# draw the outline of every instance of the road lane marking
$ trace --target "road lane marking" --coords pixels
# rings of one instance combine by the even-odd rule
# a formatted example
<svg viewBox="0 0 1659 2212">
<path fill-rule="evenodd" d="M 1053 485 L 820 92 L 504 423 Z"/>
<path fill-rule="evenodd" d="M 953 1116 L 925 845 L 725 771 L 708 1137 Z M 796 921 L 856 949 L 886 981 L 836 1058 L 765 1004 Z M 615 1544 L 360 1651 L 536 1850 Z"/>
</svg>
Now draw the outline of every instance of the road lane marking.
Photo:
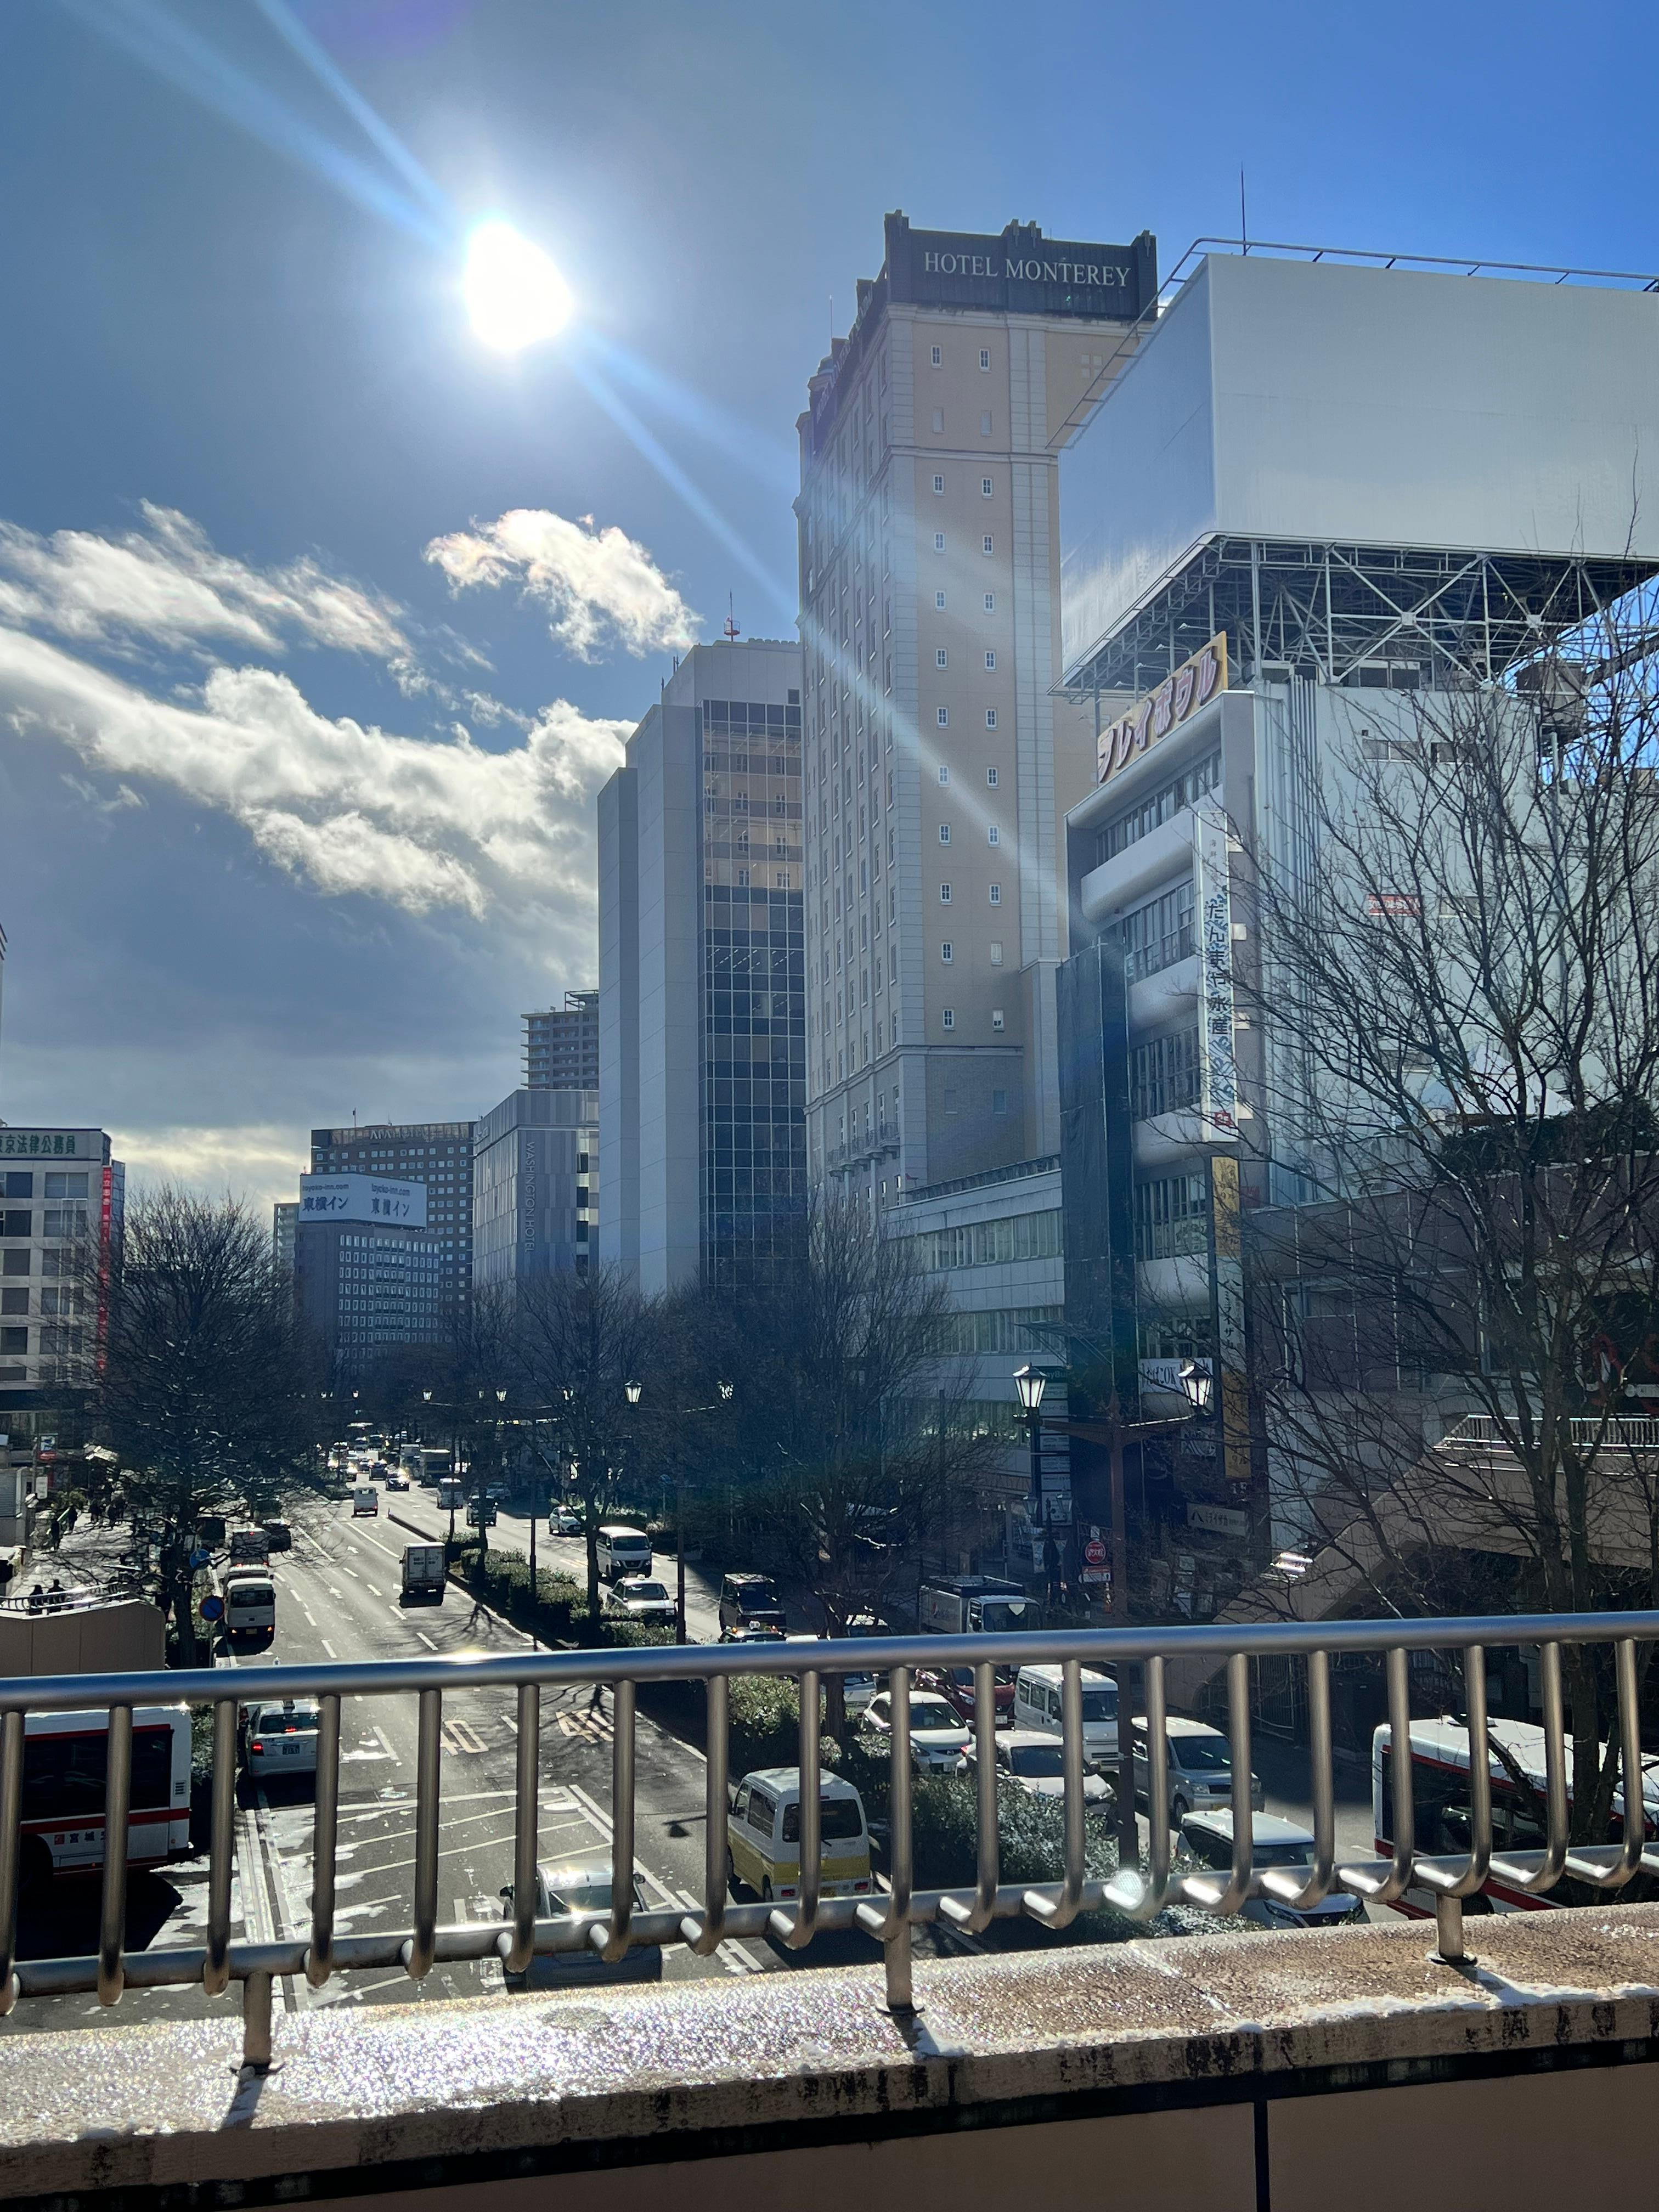
<svg viewBox="0 0 1659 2212">
<path fill-rule="evenodd" d="M 398 1756 L 383 1729 L 375 1725 L 370 1732 L 380 1743 L 387 1758 L 398 1764 Z"/>
<path fill-rule="evenodd" d="M 330 1583 L 327 1586 L 331 1595 L 343 1601 L 345 1594 L 338 1586 Z"/>
<path fill-rule="evenodd" d="M 581 1737 L 596 1743 L 614 1741 L 614 1723 L 603 1712 L 592 1710 L 578 1717 L 562 1711 L 556 1715 L 560 1732 L 568 1738 Z"/>
<path fill-rule="evenodd" d="M 728 1938 L 719 1943 L 714 1954 L 728 1973 L 738 1975 L 763 1971 L 759 1961 L 736 1940 Z M 701 1917 L 704 1909 L 703 1901 L 683 1888 L 678 1893 L 680 1900 L 695 1914 Z"/>
<path fill-rule="evenodd" d="M 451 1718 L 443 1722 L 441 1732 L 444 1747 L 453 1753 L 471 1755 L 485 1753 L 489 1747 L 485 1741 L 471 1722 L 459 1718 Z"/>
<path fill-rule="evenodd" d="M 352 1579 L 362 1580 L 361 1577 L 353 1570 L 342 1565 L 341 1571 Z M 339 1593 L 343 1597 L 344 1593 Z"/>
<path fill-rule="evenodd" d="M 435 1651 L 439 1647 L 434 1639 L 424 1632 L 417 1631 L 417 1637 L 428 1649 Z"/>
<path fill-rule="evenodd" d="M 368 1582 L 365 1577 L 365 1588 L 370 1595 L 378 1600 L 383 1599 L 385 1595 L 383 1591 L 371 1583 Z"/>
<path fill-rule="evenodd" d="M 324 1637 L 322 1640 L 322 1647 L 326 1656 L 331 1660 L 337 1660 L 337 1652 L 327 1638 Z"/>
</svg>

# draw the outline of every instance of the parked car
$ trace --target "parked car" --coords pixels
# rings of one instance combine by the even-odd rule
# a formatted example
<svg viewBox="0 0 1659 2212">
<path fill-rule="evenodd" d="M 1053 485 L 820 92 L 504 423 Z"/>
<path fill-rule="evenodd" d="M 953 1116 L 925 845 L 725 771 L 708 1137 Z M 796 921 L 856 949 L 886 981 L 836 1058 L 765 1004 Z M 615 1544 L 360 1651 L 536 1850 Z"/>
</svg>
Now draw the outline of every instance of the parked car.
<svg viewBox="0 0 1659 2212">
<path fill-rule="evenodd" d="M 721 1629 L 734 1629 L 754 1625 L 771 1626 L 781 1630 L 785 1626 L 784 1607 L 776 1586 L 769 1577 L 757 1573 L 728 1573 L 723 1579 L 719 1602 L 719 1614 Z"/>
<path fill-rule="evenodd" d="M 1241 1908 L 1241 1917 L 1274 1928 L 1331 1929 L 1364 1919 L 1364 1901 L 1352 1894 L 1335 1890 L 1317 1905 L 1297 1909 L 1270 1895 L 1251 1896 Z M 1314 1835 L 1298 1823 L 1259 1811 L 1252 1814 L 1252 1863 L 1255 1873 L 1311 1866 L 1316 1845 Z M 1197 1865 L 1224 1877 L 1232 1866 L 1233 1816 L 1229 1809 L 1189 1814 L 1182 1823 L 1182 1837 Z"/>
<path fill-rule="evenodd" d="M 662 1950 L 655 1944 L 633 1946 L 613 1965 L 586 1942 L 575 1948 L 534 1954 L 522 1973 L 503 1973 L 508 1990 L 552 1989 L 635 1981 L 659 1981 L 662 1977 Z M 537 1922 L 570 1922 L 580 1916 L 609 1914 L 613 1903 L 613 1868 L 609 1856 L 538 1866 L 537 1874 Z M 513 1917 L 514 1891 L 511 1884 L 501 1889 L 505 1919 Z M 643 1912 L 647 1905 L 636 1874 L 634 1883 L 634 1909 Z"/>
<path fill-rule="evenodd" d="M 272 1521 L 263 1524 L 269 1552 L 286 1552 L 293 1549 L 293 1538 L 290 1526 L 283 1521 Z"/>
<path fill-rule="evenodd" d="M 554 1517 L 556 1533 L 561 1537 L 582 1537 L 586 1532 L 586 1520 L 580 1512 L 567 1508 L 560 1508 Z"/>
<path fill-rule="evenodd" d="M 1016 1728 L 1060 1735 L 1062 1729 L 1061 1695 L 1062 1669 L 1059 1665 L 1021 1666 L 1015 1680 L 1014 1722 Z M 1085 1757 L 1093 1763 L 1118 1756 L 1118 1693 L 1115 1683 L 1097 1670 L 1081 1669 L 1083 1735 Z"/>
<path fill-rule="evenodd" d="M 727 1824 L 727 1888 L 734 1897 L 744 1887 L 765 1901 L 796 1899 L 800 1883 L 800 1779 L 798 1767 L 757 1770 L 744 1776 L 733 1796 Z M 872 1893 L 873 1887 L 868 1831 L 861 1797 L 856 1788 L 838 1777 L 826 1772 L 820 1777 L 820 1895 L 826 1898 Z"/>
<path fill-rule="evenodd" d="M 1064 1795 L 1063 1751 L 1060 1741 L 1054 1735 L 1036 1731 L 1012 1729 L 1000 1734 L 995 1743 L 995 1760 L 1000 1779 L 1005 1778 L 1030 1796 L 1059 1798 Z M 1083 1790 L 1085 1807 L 1104 1810 L 1115 1802 L 1115 1794 L 1102 1775 L 1085 1768 Z M 965 1755 L 969 1773 L 977 1771 L 977 1746 L 970 1742 Z"/>
<path fill-rule="evenodd" d="M 624 1577 L 612 1586 L 607 1601 L 609 1611 L 631 1619 L 643 1620 L 665 1620 L 672 1624 L 678 1619 L 676 1601 L 661 1582 L 642 1577 Z"/>
<path fill-rule="evenodd" d="M 1189 1814 L 1222 1804 L 1231 1808 L 1233 1778 L 1231 1744 L 1226 1735 L 1201 1721 L 1172 1715 L 1166 1725 L 1166 1777 L 1170 1821 L 1178 1828 Z M 1130 1724 L 1136 1795 L 1147 1799 L 1150 1777 L 1146 1717 L 1137 1716 Z M 1250 1803 L 1259 1812 L 1264 1802 L 1261 1781 L 1253 1771 L 1250 1777 Z"/>
<path fill-rule="evenodd" d="M 952 1707 L 937 1694 L 923 1692 L 911 1694 L 909 1701 L 911 1761 L 922 1771 L 960 1771 L 970 1735 L 969 1729 Z M 884 1691 L 872 1698 L 860 1718 L 860 1729 L 872 1749 L 885 1752 L 892 1735 L 892 1693 Z"/>
<path fill-rule="evenodd" d="M 257 1778 L 316 1773 L 319 1706 L 314 1699 L 289 1699 L 277 1703 L 262 1703 L 246 1709 L 241 1722 L 243 1758 L 249 1772 Z"/>
<path fill-rule="evenodd" d="M 915 1686 L 942 1696 L 963 1721 L 972 1726 L 976 1714 L 975 1674 L 973 1667 L 919 1669 L 915 1677 Z M 1011 1667 L 998 1667 L 994 1673 L 995 1726 L 1007 1727 L 1013 1719 L 1015 1670 Z"/>
<path fill-rule="evenodd" d="M 597 1565 L 601 1577 L 613 1582 L 625 1576 L 649 1576 L 653 1565 L 653 1550 L 649 1537 L 636 1528 L 621 1524 L 605 1524 L 599 1529 L 596 1540 Z"/>
</svg>

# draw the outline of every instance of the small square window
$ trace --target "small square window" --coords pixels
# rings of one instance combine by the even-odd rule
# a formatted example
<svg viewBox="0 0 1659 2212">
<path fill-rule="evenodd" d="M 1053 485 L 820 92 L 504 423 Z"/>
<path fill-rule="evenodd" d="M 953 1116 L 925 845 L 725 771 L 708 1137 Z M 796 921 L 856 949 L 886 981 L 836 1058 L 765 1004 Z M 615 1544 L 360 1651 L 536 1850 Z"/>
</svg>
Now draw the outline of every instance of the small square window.
<svg viewBox="0 0 1659 2212">
<path fill-rule="evenodd" d="M 994 672 L 997 665 L 995 649 L 987 649 L 984 655 L 984 665 L 987 672 Z"/>
<path fill-rule="evenodd" d="M 995 594 L 988 592 L 984 596 L 984 611 L 988 613 L 993 613 L 995 610 Z"/>
<path fill-rule="evenodd" d="M 993 766 L 987 769 L 987 781 L 988 787 L 994 787 L 997 786 L 999 779 L 999 771 L 996 767 Z"/>
<path fill-rule="evenodd" d="M 982 550 L 984 554 L 988 556 L 994 555 L 994 539 L 990 534 L 985 534 L 982 542 Z"/>
<path fill-rule="evenodd" d="M 934 550 L 938 553 L 943 553 L 945 549 L 945 533 L 938 531 L 934 535 Z"/>
<path fill-rule="evenodd" d="M 951 940 L 944 940 L 941 945 L 941 961 L 949 964 L 953 959 L 953 945 Z"/>
<path fill-rule="evenodd" d="M 947 1030 L 954 1029 L 954 1010 L 947 1007 L 942 1011 L 942 1025 Z"/>
<path fill-rule="evenodd" d="M 993 708 L 986 709 L 986 726 L 988 730 L 994 730 L 997 726 L 997 709 Z"/>
<path fill-rule="evenodd" d="M 932 366 L 938 368 L 942 365 L 942 350 L 940 345 L 935 344 L 931 348 L 931 356 Z"/>
<path fill-rule="evenodd" d="M 944 410 L 940 409 L 933 409 L 932 415 L 932 429 L 936 434 L 943 434 L 945 427 Z"/>
<path fill-rule="evenodd" d="M 939 886 L 939 899 L 941 903 L 951 903 L 951 886 L 950 881 L 943 881 Z"/>
<path fill-rule="evenodd" d="M 996 847 L 1000 845 L 1000 826 L 995 823 L 988 826 L 988 842 L 990 846 Z"/>
<path fill-rule="evenodd" d="M 940 727 L 949 726 L 949 707 L 940 706 L 936 710 L 937 725 Z"/>
<path fill-rule="evenodd" d="M 990 946 L 990 961 L 992 965 L 1000 967 L 1003 963 L 1004 957 L 1003 943 L 999 940 L 993 940 Z"/>
<path fill-rule="evenodd" d="M 945 489 L 945 479 L 943 475 L 936 473 L 933 479 L 933 489 L 935 495 L 943 495 Z"/>
<path fill-rule="evenodd" d="M 951 828 L 948 823 L 939 824 L 939 836 L 941 844 L 949 844 L 951 841 Z"/>
<path fill-rule="evenodd" d="M 1005 1027 L 1005 1018 L 1003 1009 L 994 1009 L 991 1018 L 993 1032 L 1001 1032 Z"/>
<path fill-rule="evenodd" d="M 948 662 L 947 649 L 942 647 L 936 649 L 936 666 L 942 670 L 947 667 Z"/>
<path fill-rule="evenodd" d="M 982 372 L 988 372 L 991 365 L 991 359 L 988 349 L 981 349 L 980 352 L 980 368 Z"/>
<path fill-rule="evenodd" d="M 940 785 L 946 785 L 949 781 L 949 771 L 948 765 L 941 764 L 938 770 L 938 780 Z"/>
<path fill-rule="evenodd" d="M 945 611 L 947 604 L 946 592 L 941 589 L 935 592 L 935 606 L 937 611 Z"/>
<path fill-rule="evenodd" d="M 989 887 L 989 902 L 994 906 L 1001 903 L 1001 885 L 994 883 Z"/>
<path fill-rule="evenodd" d="M 994 479 L 988 476 L 981 479 L 981 493 L 982 496 L 988 498 L 994 495 Z"/>
</svg>

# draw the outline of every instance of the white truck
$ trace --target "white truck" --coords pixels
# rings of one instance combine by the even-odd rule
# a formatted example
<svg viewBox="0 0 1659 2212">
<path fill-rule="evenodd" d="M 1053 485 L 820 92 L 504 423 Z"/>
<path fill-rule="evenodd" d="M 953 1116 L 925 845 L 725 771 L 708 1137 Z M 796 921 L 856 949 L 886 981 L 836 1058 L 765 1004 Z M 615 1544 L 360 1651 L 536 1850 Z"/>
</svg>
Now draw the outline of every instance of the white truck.
<svg viewBox="0 0 1659 2212">
<path fill-rule="evenodd" d="M 920 1587 L 917 1624 L 921 1632 L 955 1634 L 1031 1631 L 1040 1626 L 1040 1607 L 1022 1585 L 1005 1578 L 982 1576 L 939 1577 Z"/>
<path fill-rule="evenodd" d="M 446 1546 L 441 1543 L 417 1543 L 405 1546 L 402 1564 L 402 1590 L 404 1601 L 429 1599 L 442 1604 L 447 1579 L 447 1560 Z"/>
</svg>

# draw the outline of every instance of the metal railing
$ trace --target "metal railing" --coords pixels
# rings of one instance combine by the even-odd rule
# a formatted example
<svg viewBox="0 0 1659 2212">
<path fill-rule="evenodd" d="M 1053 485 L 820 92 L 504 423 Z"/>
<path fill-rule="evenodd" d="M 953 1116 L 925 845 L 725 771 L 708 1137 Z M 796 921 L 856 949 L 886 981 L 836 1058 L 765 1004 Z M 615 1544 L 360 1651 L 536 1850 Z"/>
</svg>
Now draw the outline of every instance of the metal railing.
<svg viewBox="0 0 1659 2212">
<path fill-rule="evenodd" d="M 860 1929 L 884 1948 L 889 2006 L 910 2009 L 913 1930 L 933 1922 L 971 1936 L 998 1918 L 1023 1915 L 1054 1930 L 1103 1905 L 1147 1923 L 1174 1902 L 1226 1917 L 1257 1896 L 1304 1911 L 1334 1891 L 1389 1905 L 1413 1887 L 1435 1899 L 1439 1960 L 1462 1961 L 1462 1905 L 1490 1880 L 1541 1897 L 1566 1876 L 1615 1893 L 1639 1870 L 1659 1873 L 1659 1850 L 1645 1849 L 1637 1646 L 1659 1640 L 1659 1612 L 1059 1632 L 1031 1635 L 875 1637 L 818 1648 L 767 1644 L 557 1652 L 478 1660 L 310 1664 L 260 1668 L 256 1680 L 228 1669 L 0 1679 L 0 2017 L 27 1998 L 91 1990 L 110 2007 L 128 1990 L 200 1984 L 210 1996 L 242 1984 L 245 2064 L 270 2063 L 273 1978 L 301 1975 L 317 1990 L 336 1975 L 399 1967 L 416 1984 L 439 1962 L 499 1959 L 507 1973 L 523 1973 L 532 1956 L 592 1948 L 614 1963 L 633 1945 L 682 1942 L 703 1957 L 735 1936 L 769 1936 L 798 1951 L 830 1929 Z M 20 1960 L 15 1954 L 27 1714 L 106 1711 L 109 1721 L 99 1948 L 94 1956 Z M 125 1904 L 134 1708 L 181 1703 L 213 1711 L 207 1927 L 204 1942 L 126 1948 Z M 249 1697 L 319 1700 L 309 1935 L 277 1942 L 231 1940 L 239 1703 Z M 343 1699 L 416 1698 L 417 1755 L 411 1912 L 407 1928 L 359 1936 L 336 1931 L 336 1879 Z M 439 1923 L 441 1733 L 447 1699 L 506 1686 L 517 1691 L 514 1881 L 507 1920 Z M 608 1911 L 537 1918 L 542 1691 L 598 1683 L 613 1691 L 612 1901 Z M 793 1677 L 800 1686 L 800 1891 L 790 1907 L 728 1897 L 729 1684 L 745 1676 Z M 635 1707 L 641 1685 L 701 1680 L 708 1693 L 704 1902 L 698 1910 L 641 1910 L 635 1901 Z M 892 1698 L 886 1894 L 826 1898 L 821 1893 L 820 1693 L 834 1652 L 887 1678 Z M 915 1669 L 966 1666 L 975 1674 L 976 1869 L 972 1887 L 921 1890 L 915 1883 L 909 1695 Z M 1059 1881 L 1005 1883 L 1000 1874 L 994 1678 L 997 1666 L 1057 1665 L 1060 1670 L 1063 1864 Z M 1182 1874 L 1172 1868 L 1164 1668 L 1170 1658 L 1225 1657 L 1233 1835 L 1230 1868 Z M 1250 1662 L 1295 1658 L 1306 1666 L 1314 1851 L 1307 1863 L 1255 1869 L 1252 1846 Z M 1385 1666 L 1391 1757 L 1391 1856 L 1339 1863 L 1335 1850 L 1330 1662 L 1334 1654 L 1377 1654 Z M 1469 1744 L 1469 1850 L 1451 1858 L 1418 1851 L 1413 1825 L 1409 1654 L 1462 1653 Z M 1519 1644 L 1540 1650 L 1545 1772 L 1542 1849 L 1494 1852 L 1485 1649 Z M 1624 1841 L 1571 1848 L 1560 1653 L 1564 1645 L 1613 1647 Z M 1116 1670 L 1121 1699 L 1116 1782 L 1120 1827 L 1136 1796 L 1127 1693 L 1131 1663 L 1144 1667 L 1146 1862 L 1091 1876 L 1085 1820 L 1083 1669 Z"/>
<path fill-rule="evenodd" d="M 1659 1416 L 1645 1415 L 1569 1416 L 1570 1437 L 1574 1448 L 1588 1449 L 1599 1446 L 1606 1449 L 1646 1451 L 1659 1450 Z M 1448 1432 L 1442 1441 L 1505 1444 L 1509 1439 L 1498 1419 L 1488 1413 L 1465 1415 Z"/>
</svg>

